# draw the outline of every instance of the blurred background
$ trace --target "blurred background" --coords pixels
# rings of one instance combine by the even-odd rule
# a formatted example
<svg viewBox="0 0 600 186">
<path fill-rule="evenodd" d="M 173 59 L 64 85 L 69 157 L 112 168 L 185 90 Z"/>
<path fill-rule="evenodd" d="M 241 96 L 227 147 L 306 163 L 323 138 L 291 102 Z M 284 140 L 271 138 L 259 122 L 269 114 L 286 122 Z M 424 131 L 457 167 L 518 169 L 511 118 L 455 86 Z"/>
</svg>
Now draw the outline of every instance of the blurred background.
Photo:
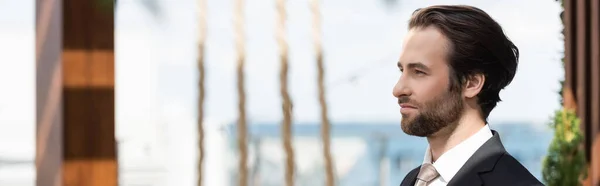
<svg viewBox="0 0 600 186">
<path fill-rule="evenodd" d="M 331 125 L 331 149 L 336 185 L 353 186 L 373 185 L 384 186 L 399 185 L 405 174 L 422 162 L 426 145 L 425 139 L 405 135 L 399 127 L 400 113 L 392 89 L 400 74 L 396 66 L 409 17 L 415 9 L 436 4 L 467 4 L 481 8 L 498 21 L 521 52 L 520 64 L 515 79 L 500 95 L 502 100 L 490 115 L 490 127 L 499 131 L 507 150 L 538 178 L 542 180 L 542 160 L 552 139 L 553 131 L 548 125 L 554 112 L 561 107 L 559 90 L 565 73 L 561 63 L 564 47 L 560 14 L 562 10 L 561 4 L 553 0 L 505 0 L 439 0 L 423 1 L 401 0 L 324 0 L 319 2 L 327 106 Z M 196 0 L 117 0 L 115 6 L 114 27 L 115 75 L 115 134 L 118 151 L 118 184 L 125 186 L 196 186 L 198 154 L 197 112 L 198 106 L 198 6 Z M 0 185 L 33 186 L 36 178 L 35 157 L 36 152 L 35 11 L 35 0 L 0 0 L 0 86 L 0 157 Z M 277 37 L 278 12 L 275 0 L 246 0 L 243 6 L 245 46 L 245 84 L 248 131 L 248 185 L 284 185 L 285 157 L 280 126 L 283 119 L 279 81 L 280 64 Z M 207 0 L 205 57 L 206 91 L 204 110 L 205 144 L 204 185 L 238 185 L 237 107 L 235 23 L 234 0 Z M 292 123 L 296 185 L 325 185 L 325 168 L 320 130 L 321 119 L 318 95 L 316 55 L 312 32 L 313 20 L 309 0 L 286 0 L 286 28 L 289 56 L 289 92 L 293 106 Z"/>
</svg>

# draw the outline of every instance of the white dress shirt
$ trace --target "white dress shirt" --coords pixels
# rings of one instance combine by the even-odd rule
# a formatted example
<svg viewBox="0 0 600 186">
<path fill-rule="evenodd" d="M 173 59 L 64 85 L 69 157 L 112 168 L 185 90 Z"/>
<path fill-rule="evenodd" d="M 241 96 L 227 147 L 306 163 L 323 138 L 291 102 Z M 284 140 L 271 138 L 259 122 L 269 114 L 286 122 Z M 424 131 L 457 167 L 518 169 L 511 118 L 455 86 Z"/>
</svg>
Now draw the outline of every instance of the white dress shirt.
<svg viewBox="0 0 600 186">
<path fill-rule="evenodd" d="M 449 182 L 472 155 L 489 139 L 493 136 L 491 130 L 487 124 L 483 127 L 476 133 L 457 145 L 441 155 L 436 161 L 432 163 L 435 168 L 440 175 L 429 183 L 428 182 L 428 186 L 446 186 Z M 423 163 L 431 163 L 432 161 L 431 151 L 429 146 L 426 151 Z"/>
</svg>

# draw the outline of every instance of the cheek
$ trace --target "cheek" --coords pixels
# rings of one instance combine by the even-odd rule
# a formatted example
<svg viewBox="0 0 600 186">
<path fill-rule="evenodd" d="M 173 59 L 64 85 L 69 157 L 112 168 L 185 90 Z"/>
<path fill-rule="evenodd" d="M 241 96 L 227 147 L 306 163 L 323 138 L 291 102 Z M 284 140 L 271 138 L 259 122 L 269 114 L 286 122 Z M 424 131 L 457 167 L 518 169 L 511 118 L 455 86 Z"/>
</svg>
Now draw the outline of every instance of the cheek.
<svg viewBox="0 0 600 186">
<path fill-rule="evenodd" d="M 425 103 L 435 99 L 441 96 L 448 91 L 448 83 L 447 79 L 441 79 L 429 78 L 429 79 L 418 82 L 415 87 L 415 99 L 420 103 Z"/>
</svg>

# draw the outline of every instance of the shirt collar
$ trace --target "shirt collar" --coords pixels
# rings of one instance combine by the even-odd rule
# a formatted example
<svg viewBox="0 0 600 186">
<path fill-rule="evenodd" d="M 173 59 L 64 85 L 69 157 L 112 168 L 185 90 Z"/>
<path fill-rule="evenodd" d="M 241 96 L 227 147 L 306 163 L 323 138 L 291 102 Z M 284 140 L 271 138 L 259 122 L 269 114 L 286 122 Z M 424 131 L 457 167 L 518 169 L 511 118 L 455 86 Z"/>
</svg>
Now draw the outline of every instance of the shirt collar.
<svg viewBox="0 0 600 186">
<path fill-rule="evenodd" d="M 487 123 L 484 127 L 483 127 L 476 133 L 457 145 L 446 152 L 439 157 L 437 161 L 432 164 L 436 169 L 440 175 L 442 180 L 446 182 L 450 181 L 454 176 L 466 162 L 477 150 L 482 145 L 489 139 L 493 136 L 489 127 Z M 428 145 L 425 155 L 423 163 L 431 163 L 432 159 L 430 147 Z"/>
</svg>

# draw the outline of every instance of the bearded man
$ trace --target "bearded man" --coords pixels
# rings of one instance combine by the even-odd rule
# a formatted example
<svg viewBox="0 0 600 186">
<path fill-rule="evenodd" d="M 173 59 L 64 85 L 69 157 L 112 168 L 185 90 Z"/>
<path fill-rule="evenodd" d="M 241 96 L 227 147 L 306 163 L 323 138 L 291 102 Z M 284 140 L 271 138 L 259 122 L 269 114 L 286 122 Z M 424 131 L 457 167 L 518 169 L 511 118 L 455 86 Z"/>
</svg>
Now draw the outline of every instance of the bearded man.
<svg viewBox="0 0 600 186">
<path fill-rule="evenodd" d="M 397 98 L 402 117 L 401 128 L 406 134 L 421 137 L 426 137 L 429 143 L 422 165 L 409 172 L 402 181 L 401 186 L 478 185 L 500 185 L 505 186 L 528 185 L 543 185 L 528 170 L 506 151 L 502 144 L 498 133 L 490 128 L 487 121 L 489 114 L 500 100 L 499 92 L 511 82 L 516 72 L 519 55 L 518 49 L 507 37 L 498 23 L 482 10 L 469 6 L 438 5 L 419 9 L 414 12 L 409 22 L 409 30 L 403 41 L 403 47 L 399 59 L 398 66 L 402 74 L 393 89 L 393 95 Z"/>
</svg>

